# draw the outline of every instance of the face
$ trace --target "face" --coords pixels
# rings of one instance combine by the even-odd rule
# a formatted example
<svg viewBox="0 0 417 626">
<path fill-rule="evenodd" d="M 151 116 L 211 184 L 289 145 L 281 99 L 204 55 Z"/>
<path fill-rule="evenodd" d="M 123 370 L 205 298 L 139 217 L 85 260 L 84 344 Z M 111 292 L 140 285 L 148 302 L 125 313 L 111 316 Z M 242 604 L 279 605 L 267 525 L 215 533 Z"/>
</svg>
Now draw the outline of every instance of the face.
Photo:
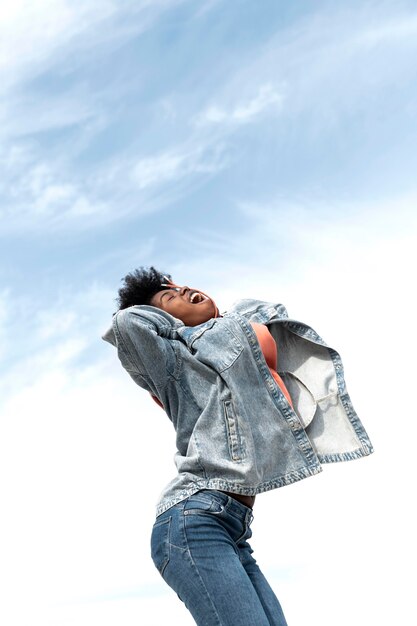
<svg viewBox="0 0 417 626">
<path fill-rule="evenodd" d="M 215 316 L 217 309 L 212 299 L 196 290 L 185 286 L 184 287 L 163 289 L 155 294 L 151 299 L 150 304 L 167 312 L 183 322 L 187 326 L 195 326 L 207 321 Z"/>
</svg>

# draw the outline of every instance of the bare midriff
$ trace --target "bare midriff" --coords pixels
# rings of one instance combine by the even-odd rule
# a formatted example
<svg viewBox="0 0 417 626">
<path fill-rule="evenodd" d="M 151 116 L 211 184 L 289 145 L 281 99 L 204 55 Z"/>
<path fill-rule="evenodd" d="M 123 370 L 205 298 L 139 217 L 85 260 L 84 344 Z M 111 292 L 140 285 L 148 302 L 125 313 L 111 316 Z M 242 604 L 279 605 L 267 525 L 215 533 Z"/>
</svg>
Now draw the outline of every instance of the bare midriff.
<svg viewBox="0 0 417 626">
<path fill-rule="evenodd" d="M 246 506 L 252 509 L 255 501 L 255 496 L 247 496 L 240 494 L 233 493 L 231 492 L 223 491 L 225 494 L 237 500 Z"/>
</svg>

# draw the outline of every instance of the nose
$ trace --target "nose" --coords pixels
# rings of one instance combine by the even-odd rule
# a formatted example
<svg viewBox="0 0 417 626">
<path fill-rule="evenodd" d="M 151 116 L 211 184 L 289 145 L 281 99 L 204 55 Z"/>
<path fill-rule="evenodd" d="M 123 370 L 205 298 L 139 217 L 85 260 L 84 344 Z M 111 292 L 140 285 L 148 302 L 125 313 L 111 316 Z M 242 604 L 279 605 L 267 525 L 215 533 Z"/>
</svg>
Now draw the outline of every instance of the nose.
<svg viewBox="0 0 417 626">
<path fill-rule="evenodd" d="M 184 287 L 180 287 L 179 292 L 180 295 L 182 296 L 186 294 L 190 289 L 188 286 L 182 286 Z"/>
</svg>

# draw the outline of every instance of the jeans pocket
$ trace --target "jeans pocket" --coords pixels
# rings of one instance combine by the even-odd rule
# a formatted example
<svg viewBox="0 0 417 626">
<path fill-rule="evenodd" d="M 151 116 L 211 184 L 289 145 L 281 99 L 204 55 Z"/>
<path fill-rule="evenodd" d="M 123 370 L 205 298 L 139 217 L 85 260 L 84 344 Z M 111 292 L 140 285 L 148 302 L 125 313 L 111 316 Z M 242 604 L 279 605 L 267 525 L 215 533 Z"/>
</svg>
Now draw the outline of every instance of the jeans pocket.
<svg viewBox="0 0 417 626">
<path fill-rule="evenodd" d="M 163 575 L 163 573 L 170 560 L 170 541 L 171 517 L 160 521 L 156 521 L 153 527 L 151 538 L 151 556 L 154 563 L 160 574 Z"/>
<path fill-rule="evenodd" d="M 192 515 L 219 514 L 223 512 L 224 508 L 223 504 L 214 494 L 212 495 L 206 492 L 202 493 L 198 493 L 188 498 L 184 506 L 184 515 Z"/>
</svg>

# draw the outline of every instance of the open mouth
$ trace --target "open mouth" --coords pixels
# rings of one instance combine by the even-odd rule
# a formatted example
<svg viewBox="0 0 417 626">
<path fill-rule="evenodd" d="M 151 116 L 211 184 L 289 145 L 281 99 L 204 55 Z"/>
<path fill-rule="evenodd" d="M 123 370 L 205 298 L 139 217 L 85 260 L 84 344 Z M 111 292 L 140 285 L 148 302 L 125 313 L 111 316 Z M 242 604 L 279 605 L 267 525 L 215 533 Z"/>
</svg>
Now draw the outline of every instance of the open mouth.
<svg viewBox="0 0 417 626">
<path fill-rule="evenodd" d="M 208 297 L 204 295 L 197 291 L 191 291 L 189 295 L 189 302 L 193 304 L 198 304 L 208 299 Z"/>
</svg>

